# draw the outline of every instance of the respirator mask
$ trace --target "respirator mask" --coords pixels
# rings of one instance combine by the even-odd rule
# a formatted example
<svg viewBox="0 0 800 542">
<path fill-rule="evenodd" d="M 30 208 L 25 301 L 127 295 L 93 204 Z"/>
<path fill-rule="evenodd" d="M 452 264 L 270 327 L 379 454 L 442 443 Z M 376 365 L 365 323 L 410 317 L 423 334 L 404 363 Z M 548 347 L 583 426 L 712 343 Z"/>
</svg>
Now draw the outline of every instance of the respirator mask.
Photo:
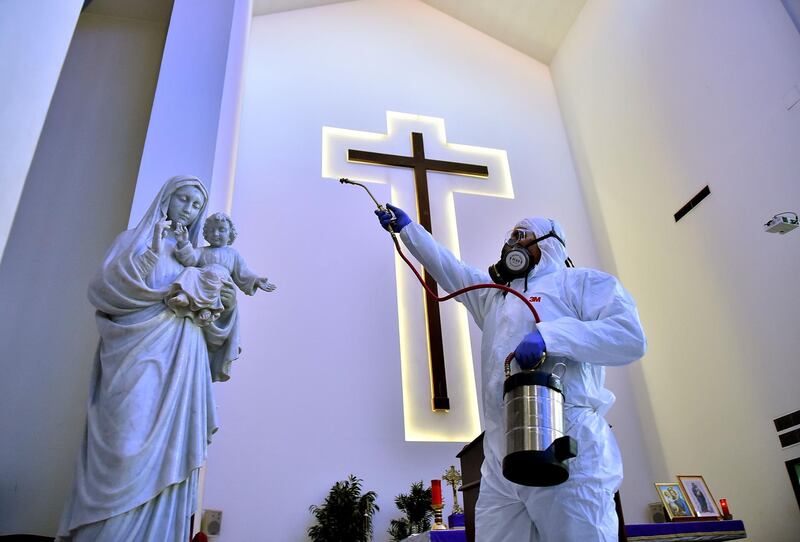
<svg viewBox="0 0 800 542">
<path fill-rule="evenodd" d="M 526 228 L 516 227 L 508 233 L 498 262 L 489 267 L 489 274 L 494 283 L 501 284 L 507 284 L 518 278 L 526 277 L 536 264 L 532 258 L 529 247 L 551 237 L 556 238 L 564 247 L 565 244 L 555 231 L 553 223 L 551 219 L 549 232 L 541 237 L 536 237 L 534 232 Z"/>
</svg>

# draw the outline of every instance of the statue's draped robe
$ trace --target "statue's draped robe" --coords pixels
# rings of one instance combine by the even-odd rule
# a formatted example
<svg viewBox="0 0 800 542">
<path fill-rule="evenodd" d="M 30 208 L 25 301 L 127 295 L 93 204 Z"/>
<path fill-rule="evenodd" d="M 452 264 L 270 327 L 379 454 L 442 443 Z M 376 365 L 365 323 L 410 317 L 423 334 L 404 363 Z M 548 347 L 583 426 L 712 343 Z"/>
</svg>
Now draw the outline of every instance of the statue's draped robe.
<svg viewBox="0 0 800 542">
<path fill-rule="evenodd" d="M 167 182 L 138 226 L 119 235 L 89 289 L 89 299 L 95 307 L 100 339 L 90 386 L 86 429 L 77 463 L 71 496 L 66 504 L 58 535 L 67 540 L 145 541 L 150 540 L 184 542 L 189 538 L 189 517 L 195 508 L 198 472 L 206 457 L 207 446 L 217 427 L 214 401 L 211 386 L 212 380 L 227 380 L 229 365 L 239 354 L 237 310 L 229 311 L 208 327 L 200 328 L 189 319 L 176 316 L 162 301 L 172 282 L 184 267 L 174 258 L 175 240 L 168 236 L 159 255 L 149 248 L 155 223 L 164 218 L 172 192 L 188 184 L 206 190 L 193 177 L 176 177 Z M 190 240 L 196 243 L 204 213 L 203 208 L 190 229 Z"/>
</svg>

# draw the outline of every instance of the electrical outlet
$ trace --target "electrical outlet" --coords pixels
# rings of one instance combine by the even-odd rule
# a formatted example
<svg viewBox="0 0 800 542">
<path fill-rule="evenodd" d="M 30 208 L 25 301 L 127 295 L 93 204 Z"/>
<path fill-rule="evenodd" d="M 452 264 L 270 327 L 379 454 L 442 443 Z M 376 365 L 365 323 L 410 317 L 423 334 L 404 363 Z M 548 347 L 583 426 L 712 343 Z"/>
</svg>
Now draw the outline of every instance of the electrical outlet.
<svg viewBox="0 0 800 542">
<path fill-rule="evenodd" d="M 648 516 L 652 523 L 663 523 L 667 521 L 663 504 L 659 502 L 660 503 L 648 503 Z"/>
<path fill-rule="evenodd" d="M 219 536 L 221 529 L 222 511 L 218 510 L 209 510 L 207 509 L 203 511 L 201 526 L 201 530 L 208 536 Z"/>
</svg>

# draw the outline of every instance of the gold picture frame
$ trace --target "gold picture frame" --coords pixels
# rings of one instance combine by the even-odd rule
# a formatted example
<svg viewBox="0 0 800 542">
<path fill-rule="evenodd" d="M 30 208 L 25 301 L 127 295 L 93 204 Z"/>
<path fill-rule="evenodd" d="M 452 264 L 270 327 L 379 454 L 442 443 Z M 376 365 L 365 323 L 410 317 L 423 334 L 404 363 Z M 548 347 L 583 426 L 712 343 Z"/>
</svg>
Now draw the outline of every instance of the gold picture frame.
<svg viewBox="0 0 800 542">
<path fill-rule="evenodd" d="M 656 490 L 666 511 L 669 521 L 674 521 L 689 520 L 695 517 L 690 504 L 681 486 L 678 482 L 661 483 L 655 482 Z"/>
<path fill-rule="evenodd" d="M 711 493 L 704 479 L 701 475 L 679 475 L 677 478 L 692 508 L 693 513 L 697 518 L 708 519 L 720 519 L 722 515 L 715 499 Z"/>
</svg>

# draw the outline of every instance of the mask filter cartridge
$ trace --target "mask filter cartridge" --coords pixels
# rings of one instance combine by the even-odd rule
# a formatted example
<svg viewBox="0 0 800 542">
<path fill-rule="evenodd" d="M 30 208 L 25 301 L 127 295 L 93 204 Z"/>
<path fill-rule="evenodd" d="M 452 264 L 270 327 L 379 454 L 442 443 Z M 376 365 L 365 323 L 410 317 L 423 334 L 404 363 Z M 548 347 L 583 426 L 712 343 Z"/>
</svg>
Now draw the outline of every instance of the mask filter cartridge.
<svg viewBox="0 0 800 542">
<path fill-rule="evenodd" d="M 505 266 L 512 274 L 517 275 L 526 271 L 530 262 L 530 256 L 526 250 L 518 248 L 514 248 L 506 253 L 503 259 Z"/>
<path fill-rule="evenodd" d="M 508 283 L 517 278 L 521 278 L 526 276 L 531 267 L 531 257 L 527 249 L 519 246 L 510 247 L 507 245 L 503 250 L 501 254 L 500 260 L 489 268 L 489 273 L 493 281 L 498 284 L 503 284 Z"/>
</svg>

